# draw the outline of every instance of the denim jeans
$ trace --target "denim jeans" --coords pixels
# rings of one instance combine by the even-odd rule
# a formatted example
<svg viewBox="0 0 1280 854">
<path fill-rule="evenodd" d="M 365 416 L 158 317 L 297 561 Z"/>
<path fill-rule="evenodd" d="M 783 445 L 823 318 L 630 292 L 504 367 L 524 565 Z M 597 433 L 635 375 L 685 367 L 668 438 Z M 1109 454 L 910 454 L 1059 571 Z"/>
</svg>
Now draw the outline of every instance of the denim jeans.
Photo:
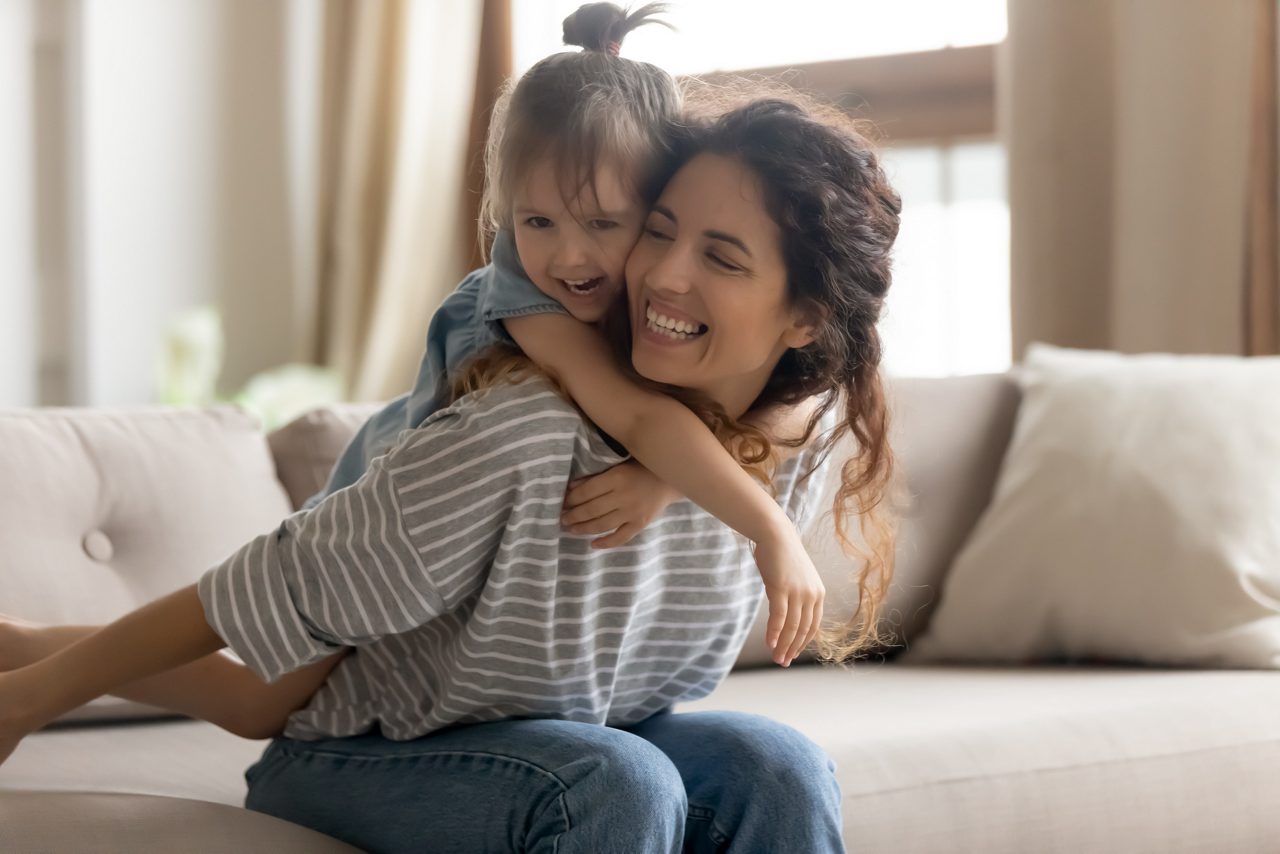
<svg viewBox="0 0 1280 854">
<path fill-rule="evenodd" d="M 672 713 L 668 710 L 626 729 L 550 719 L 522 719 L 453 727 L 410 741 L 395 742 L 374 734 L 314 741 L 275 738 L 259 761 L 248 769 L 248 808 L 307 826 L 370 852 L 532 852 L 536 854 L 647 854 L 651 852 L 740 852 L 754 854 L 820 854 L 843 851 L 839 791 L 833 762 L 814 743 L 790 727 L 758 715 L 730 712 Z"/>
</svg>

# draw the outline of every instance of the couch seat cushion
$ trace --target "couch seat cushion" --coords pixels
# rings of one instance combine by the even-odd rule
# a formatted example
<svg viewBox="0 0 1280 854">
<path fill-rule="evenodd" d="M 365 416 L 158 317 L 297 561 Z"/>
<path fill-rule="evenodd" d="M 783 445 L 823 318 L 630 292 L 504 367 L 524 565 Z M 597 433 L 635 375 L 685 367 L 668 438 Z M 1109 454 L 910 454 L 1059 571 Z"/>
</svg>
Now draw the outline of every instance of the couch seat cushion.
<svg viewBox="0 0 1280 854">
<path fill-rule="evenodd" d="M 86 793 L 0 792 L 0 851 L 198 852 L 202 854 L 241 854 L 248 851 L 269 851 L 281 854 L 355 854 L 358 849 L 303 827 L 267 815 L 207 802 L 142 795 Z"/>
<path fill-rule="evenodd" d="M 844 799 L 845 839 L 851 850 L 908 852 L 1147 851 L 1178 852 L 1273 851 L 1280 836 L 1280 778 L 1275 772 L 1280 756 L 1280 674 L 1263 671 L 1204 671 L 1074 667 L 1006 668 L 894 666 L 857 665 L 849 670 L 809 666 L 733 673 L 714 695 L 679 710 L 728 709 L 762 714 L 791 724 L 821 745 L 836 762 Z"/>
<path fill-rule="evenodd" d="M 242 807 L 247 790 L 243 772 L 258 759 L 268 742 L 243 739 L 206 722 L 175 718 L 113 725 L 83 725 L 50 727 L 25 739 L 0 770 L 0 792 L 20 790 L 113 792 L 146 794 L 195 799 Z"/>
</svg>

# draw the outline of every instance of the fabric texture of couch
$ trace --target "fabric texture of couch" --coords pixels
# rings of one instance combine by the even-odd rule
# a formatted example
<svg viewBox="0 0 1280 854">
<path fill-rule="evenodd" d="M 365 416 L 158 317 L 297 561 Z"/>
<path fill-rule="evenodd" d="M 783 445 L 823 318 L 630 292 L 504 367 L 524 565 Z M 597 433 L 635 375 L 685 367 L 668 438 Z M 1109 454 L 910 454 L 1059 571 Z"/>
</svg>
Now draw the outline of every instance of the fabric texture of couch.
<svg viewBox="0 0 1280 854">
<path fill-rule="evenodd" d="M 849 850 L 906 852 L 1271 851 L 1280 837 L 1280 780 L 1273 771 L 1280 759 L 1280 675 L 1273 671 L 1193 670 L 1095 665 L 940 666 L 899 663 L 894 655 L 844 668 L 803 664 L 784 670 L 768 664 L 759 630 L 747 643 L 736 670 L 715 694 L 682 709 L 732 709 L 761 713 L 789 723 L 816 741 L 835 759 L 844 796 L 845 837 Z M 32 410 L 0 414 L 0 611 L 39 620 L 99 623 L 185 584 L 254 535 L 270 529 L 308 495 L 369 407 L 313 413 L 266 438 L 246 416 L 232 410 Z M 28 738 L 0 770 L 0 851 L 343 851 L 345 844 L 243 808 L 244 772 L 265 747 L 197 721 L 157 716 L 155 711 L 110 700 Z M 892 381 L 895 441 L 903 475 L 894 501 L 901 515 L 898 566 L 885 628 L 906 647 L 925 630 L 949 568 L 990 501 L 1020 402 L 1014 375 Z M 851 563 L 836 549 L 828 518 L 806 533 L 829 590 L 829 613 L 849 610 Z"/>
</svg>

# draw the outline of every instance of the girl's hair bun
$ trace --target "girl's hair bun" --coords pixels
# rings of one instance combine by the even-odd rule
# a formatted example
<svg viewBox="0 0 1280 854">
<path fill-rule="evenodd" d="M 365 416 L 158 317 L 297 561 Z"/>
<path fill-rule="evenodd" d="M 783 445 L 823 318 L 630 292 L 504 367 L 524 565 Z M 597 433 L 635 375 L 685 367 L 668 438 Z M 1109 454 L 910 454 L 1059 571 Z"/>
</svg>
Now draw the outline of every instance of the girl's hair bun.
<svg viewBox="0 0 1280 854">
<path fill-rule="evenodd" d="M 613 3 L 607 2 L 597 2 L 583 5 L 565 19 L 563 23 L 563 40 L 565 44 L 582 47 L 587 50 L 615 53 L 628 33 L 640 26 L 652 23 L 670 27 L 665 21 L 660 20 L 655 16 L 667 12 L 668 4 L 664 2 L 649 3 L 631 12 Z"/>
</svg>

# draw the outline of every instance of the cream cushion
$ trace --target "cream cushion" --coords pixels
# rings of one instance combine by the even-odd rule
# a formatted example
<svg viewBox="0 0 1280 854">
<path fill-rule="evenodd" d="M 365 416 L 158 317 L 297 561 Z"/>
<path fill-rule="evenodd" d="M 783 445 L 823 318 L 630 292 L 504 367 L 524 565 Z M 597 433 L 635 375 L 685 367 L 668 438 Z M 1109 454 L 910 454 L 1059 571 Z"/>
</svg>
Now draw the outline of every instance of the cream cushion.
<svg viewBox="0 0 1280 854">
<path fill-rule="evenodd" d="M 288 495 L 292 505 L 296 509 L 325 486 L 334 465 L 349 441 L 366 421 L 380 410 L 384 404 L 350 403 L 320 408 L 307 412 L 272 432 L 267 438 L 277 467 L 277 474 Z"/>
<path fill-rule="evenodd" d="M 1032 345 L 1022 373 L 1023 401 L 993 500 L 948 574 L 931 627 L 906 654 L 911 661 L 967 660 L 1017 663 L 1046 659 L 1134 661 L 1153 664 L 1234 668 L 1273 668 L 1280 664 L 1280 358 L 1152 355 L 1129 356 Z"/>
<path fill-rule="evenodd" d="M 213 409 L 17 410 L 0 413 L 0 612 L 49 624 L 103 624 L 189 583 L 250 539 L 276 527 L 291 510 L 257 421 L 242 411 L 222 406 Z M 158 711 L 105 697 L 68 716 L 74 719 L 155 715 Z"/>
</svg>

